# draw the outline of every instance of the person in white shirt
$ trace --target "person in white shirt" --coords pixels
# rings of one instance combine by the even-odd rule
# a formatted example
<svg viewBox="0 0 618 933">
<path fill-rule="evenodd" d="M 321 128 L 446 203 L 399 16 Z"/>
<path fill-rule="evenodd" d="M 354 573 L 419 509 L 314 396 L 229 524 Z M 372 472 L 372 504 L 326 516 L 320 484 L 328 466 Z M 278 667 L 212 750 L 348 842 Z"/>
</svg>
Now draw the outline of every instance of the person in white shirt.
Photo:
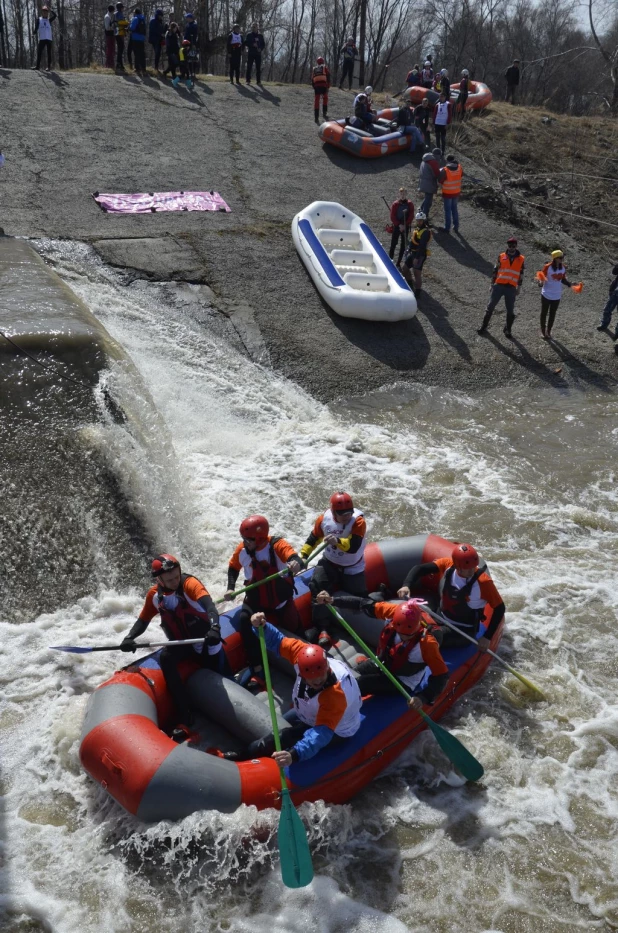
<svg viewBox="0 0 618 933">
<path fill-rule="evenodd" d="M 115 65 L 115 6 L 109 5 L 104 20 L 105 48 L 105 68 L 114 69 Z"/>
<path fill-rule="evenodd" d="M 47 49 L 47 66 L 46 71 L 51 71 L 52 61 L 52 32 L 51 23 L 57 18 L 57 14 L 44 5 L 41 9 L 41 16 L 35 20 L 34 36 L 38 38 L 37 57 L 36 65 L 31 70 L 40 70 L 42 56 L 44 49 Z"/>
<path fill-rule="evenodd" d="M 446 95 L 442 92 L 434 108 L 433 117 L 434 127 L 436 138 L 436 146 L 440 148 L 442 156 L 444 156 L 446 145 L 446 133 L 448 125 L 452 122 L 452 105 L 450 101 L 446 99 Z"/>
<path fill-rule="evenodd" d="M 551 253 L 552 261 L 546 263 L 536 277 L 541 290 L 541 310 L 540 325 L 543 339 L 551 339 L 552 329 L 557 311 L 562 295 L 562 290 L 564 285 L 579 292 L 582 288 L 578 285 L 574 286 L 566 278 L 566 269 L 563 263 L 564 252 L 558 248 Z"/>
</svg>

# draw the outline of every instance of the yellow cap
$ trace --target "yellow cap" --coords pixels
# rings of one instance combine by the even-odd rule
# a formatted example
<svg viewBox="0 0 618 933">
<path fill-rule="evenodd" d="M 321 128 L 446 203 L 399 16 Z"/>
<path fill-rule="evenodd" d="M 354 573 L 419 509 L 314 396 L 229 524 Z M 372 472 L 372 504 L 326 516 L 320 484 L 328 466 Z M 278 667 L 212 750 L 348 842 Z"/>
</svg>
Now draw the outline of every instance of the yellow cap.
<svg viewBox="0 0 618 933">
<path fill-rule="evenodd" d="M 552 251 L 551 255 L 553 259 L 559 258 L 563 258 L 564 254 L 562 250 L 557 249 L 557 250 Z"/>
</svg>

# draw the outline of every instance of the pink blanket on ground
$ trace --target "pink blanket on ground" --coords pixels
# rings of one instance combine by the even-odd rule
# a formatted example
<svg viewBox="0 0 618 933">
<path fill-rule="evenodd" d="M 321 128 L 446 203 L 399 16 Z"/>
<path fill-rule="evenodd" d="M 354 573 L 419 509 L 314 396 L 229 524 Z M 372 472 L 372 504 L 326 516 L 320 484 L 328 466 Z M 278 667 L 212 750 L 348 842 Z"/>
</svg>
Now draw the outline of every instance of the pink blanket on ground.
<svg viewBox="0 0 618 933">
<path fill-rule="evenodd" d="M 95 193 L 93 197 L 102 209 L 107 212 L 120 213 L 145 213 L 169 211 L 216 211 L 231 212 L 230 208 L 218 193 L 213 191 L 207 192 L 182 191 L 175 192 L 120 194 Z"/>
</svg>

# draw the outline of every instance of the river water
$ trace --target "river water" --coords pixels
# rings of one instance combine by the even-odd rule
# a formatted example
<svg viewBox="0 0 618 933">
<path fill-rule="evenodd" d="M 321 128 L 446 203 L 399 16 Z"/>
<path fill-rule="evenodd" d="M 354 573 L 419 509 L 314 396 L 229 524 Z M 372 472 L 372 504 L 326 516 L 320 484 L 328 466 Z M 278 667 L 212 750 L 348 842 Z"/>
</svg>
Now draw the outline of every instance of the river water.
<svg viewBox="0 0 618 933">
<path fill-rule="evenodd" d="M 364 397 L 359 373 L 358 397 L 326 407 L 245 356 L 217 328 L 187 310 L 171 287 L 135 281 L 130 287 L 82 245 L 45 241 L 37 245 L 130 355 L 143 383 L 119 369 L 109 380 L 130 418 L 124 425 L 107 418 L 83 428 L 39 424 L 44 437 L 61 430 L 103 471 L 86 473 L 82 518 L 56 533 L 76 553 L 94 554 L 92 585 L 76 597 L 66 577 L 72 572 L 30 547 L 28 560 L 40 560 L 45 613 L 12 604 L 10 620 L 1 623 L 2 836 L 9 873 L 4 899 L 11 933 L 48 929 L 62 933 L 105 931 L 324 933 L 546 933 L 618 929 L 618 736 L 616 607 L 618 402 L 611 394 L 512 390 L 474 396 L 399 385 Z M 511 676 L 496 668 L 443 720 L 485 765 L 483 784 L 465 786 L 425 733 L 389 772 L 346 807 L 303 806 L 317 876 L 309 889 L 285 890 L 279 878 L 276 842 L 277 814 L 244 808 L 232 815 L 197 813 L 178 824 L 140 825 L 82 774 L 78 757 L 79 730 L 88 695 L 114 668 L 112 655 L 70 656 L 46 650 L 52 644 L 111 642 L 128 629 L 141 605 L 148 548 L 171 549 L 220 596 L 240 519 L 252 511 L 265 512 L 277 532 L 300 544 L 332 490 L 346 487 L 365 512 L 373 538 L 430 531 L 480 545 L 508 608 L 502 654 L 544 689 L 548 701 L 534 703 Z M 55 518 L 32 507 L 27 520 L 47 527 Z M 121 529 L 114 514 L 120 500 L 130 517 Z M 109 494 L 97 477 L 107 472 L 115 478 Z M 109 503 L 109 534 L 101 497 Z"/>
</svg>

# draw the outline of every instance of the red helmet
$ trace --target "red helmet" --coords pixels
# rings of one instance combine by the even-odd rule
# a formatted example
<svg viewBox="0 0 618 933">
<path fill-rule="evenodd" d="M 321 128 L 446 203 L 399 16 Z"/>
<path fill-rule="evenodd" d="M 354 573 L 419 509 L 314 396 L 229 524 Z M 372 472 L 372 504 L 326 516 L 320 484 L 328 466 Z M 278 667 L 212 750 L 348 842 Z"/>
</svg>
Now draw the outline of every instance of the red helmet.
<svg viewBox="0 0 618 933">
<path fill-rule="evenodd" d="M 451 556 L 456 570 L 462 570 L 477 569 L 479 562 L 478 553 L 474 547 L 469 544 L 458 544 L 454 549 Z"/>
<path fill-rule="evenodd" d="M 316 679 L 325 674 L 328 668 L 328 659 L 326 653 L 323 648 L 315 645 L 307 645 L 300 650 L 296 660 L 299 669 L 300 675 L 304 678 Z"/>
<path fill-rule="evenodd" d="M 182 43 L 183 48 L 184 47 L 187 47 L 191 45 L 191 44 L 190 40 L 186 39 L 184 39 Z"/>
<path fill-rule="evenodd" d="M 243 520 L 239 528 L 240 534 L 243 538 L 254 538 L 258 546 L 262 545 L 267 541 L 269 530 L 269 524 L 266 518 L 260 515 L 251 515 Z"/>
<path fill-rule="evenodd" d="M 398 605 L 393 616 L 392 620 L 394 628 L 399 634 L 408 635 L 413 635 L 420 627 L 420 623 L 422 612 L 422 607 L 426 601 L 418 599 L 410 599 L 405 603 Z"/>
<path fill-rule="evenodd" d="M 354 507 L 352 498 L 347 492 L 335 492 L 330 499 L 330 507 L 333 512 L 340 511 L 353 510 Z"/>
<path fill-rule="evenodd" d="M 316 63 L 320 65 L 325 63 L 325 59 L 321 56 L 320 56 L 316 58 Z"/>
<path fill-rule="evenodd" d="M 155 578 L 159 577 L 162 573 L 171 571 L 175 568 L 181 566 L 178 560 L 175 556 L 168 554 L 160 554 L 152 560 L 151 567 L 151 576 Z"/>
</svg>

